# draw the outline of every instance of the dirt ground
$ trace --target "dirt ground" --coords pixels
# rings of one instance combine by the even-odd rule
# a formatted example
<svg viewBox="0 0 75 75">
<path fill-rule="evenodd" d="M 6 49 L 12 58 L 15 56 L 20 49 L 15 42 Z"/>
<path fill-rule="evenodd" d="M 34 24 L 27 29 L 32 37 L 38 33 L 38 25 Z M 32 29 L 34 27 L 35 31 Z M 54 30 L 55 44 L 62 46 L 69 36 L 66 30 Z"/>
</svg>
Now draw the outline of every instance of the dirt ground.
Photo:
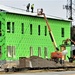
<svg viewBox="0 0 75 75">
<path fill-rule="evenodd" d="M 67 68 L 65 69 L 48 69 L 36 70 L 25 70 L 17 72 L 0 72 L 0 74 L 8 74 L 21 73 L 32 73 L 45 72 L 56 72 L 69 71 L 75 71 L 75 68 Z M 75 75 L 74 73 L 73 75 Z"/>
</svg>

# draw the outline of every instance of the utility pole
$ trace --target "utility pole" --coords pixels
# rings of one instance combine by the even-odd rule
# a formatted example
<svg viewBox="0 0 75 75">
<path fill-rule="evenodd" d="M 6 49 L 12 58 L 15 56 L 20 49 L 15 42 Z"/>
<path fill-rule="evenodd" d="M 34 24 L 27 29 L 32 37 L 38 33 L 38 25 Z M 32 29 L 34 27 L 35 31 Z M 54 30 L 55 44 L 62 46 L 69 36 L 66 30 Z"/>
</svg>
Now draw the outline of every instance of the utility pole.
<svg viewBox="0 0 75 75">
<path fill-rule="evenodd" d="M 67 0 L 67 5 L 64 6 L 64 10 L 65 8 L 67 12 L 66 13 L 67 16 L 66 17 L 71 20 L 73 20 L 72 15 L 72 0 Z"/>
<path fill-rule="evenodd" d="M 69 18 L 68 19 L 72 20 L 72 0 L 69 0 Z"/>
<path fill-rule="evenodd" d="M 72 15 L 72 0 L 67 0 L 67 5 L 64 6 L 64 8 L 65 8 L 67 12 L 66 13 L 67 16 L 66 16 L 68 20 L 72 20 L 73 20 Z M 71 22 L 70 33 L 70 37 L 72 40 L 72 35 L 71 37 L 72 33 L 72 21 Z M 71 50 L 70 55 L 73 56 L 72 45 L 71 46 Z"/>
</svg>

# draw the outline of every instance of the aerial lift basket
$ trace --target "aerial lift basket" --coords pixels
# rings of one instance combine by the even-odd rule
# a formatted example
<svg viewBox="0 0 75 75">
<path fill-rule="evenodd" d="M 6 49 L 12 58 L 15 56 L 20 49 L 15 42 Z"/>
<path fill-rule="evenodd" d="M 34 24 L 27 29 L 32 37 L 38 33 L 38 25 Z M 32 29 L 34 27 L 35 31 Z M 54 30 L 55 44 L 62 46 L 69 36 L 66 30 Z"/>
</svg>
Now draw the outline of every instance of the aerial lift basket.
<svg viewBox="0 0 75 75">
<path fill-rule="evenodd" d="M 37 9 L 37 15 L 42 15 L 43 13 L 43 9 L 41 8 L 42 9 Z"/>
</svg>

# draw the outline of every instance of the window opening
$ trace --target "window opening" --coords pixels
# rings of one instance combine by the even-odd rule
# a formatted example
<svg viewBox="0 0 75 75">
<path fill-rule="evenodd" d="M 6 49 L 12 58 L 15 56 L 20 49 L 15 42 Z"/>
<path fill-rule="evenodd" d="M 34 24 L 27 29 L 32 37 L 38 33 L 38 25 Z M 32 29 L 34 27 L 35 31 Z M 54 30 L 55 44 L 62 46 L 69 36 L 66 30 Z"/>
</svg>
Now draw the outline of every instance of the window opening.
<svg viewBox="0 0 75 75">
<path fill-rule="evenodd" d="M 8 53 L 8 57 L 12 57 L 12 51 L 11 46 L 7 46 Z"/>
<path fill-rule="evenodd" d="M 64 28 L 61 28 L 61 36 L 64 37 Z"/>
<path fill-rule="evenodd" d="M 47 57 L 47 49 L 48 48 L 44 47 L 44 55 L 46 59 Z"/>
<path fill-rule="evenodd" d="M 32 36 L 32 24 L 30 24 L 30 33 Z"/>
<path fill-rule="evenodd" d="M 8 51 L 7 56 L 10 57 L 14 57 L 15 55 L 15 46 L 7 46 L 7 53 Z"/>
<path fill-rule="evenodd" d="M 45 26 L 45 36 L 47 36 L 47 26 Z"/>
<path fill-rule="evenodd" d="M 40 58 L 41 54 L 41 47 L 38 47 L 38 55 Z"/>
<path fill-rule="evenodd" d="M 7 32 L 10 33 L 10 22 L 7 22 Z"/>
<path fill-rule="evenodd" d="M 38 25 L 38 35 L 40 35 L 40 25 Z"/>
<path fill-rule="evenodd" d="M 22 23 L 22 34 L 24 34 L 24 23 Z"/>
<path fill-rule="evenodd" d="M 33 47 L 30 47 L 30 56 L 33 56 Z"/>
</svg>

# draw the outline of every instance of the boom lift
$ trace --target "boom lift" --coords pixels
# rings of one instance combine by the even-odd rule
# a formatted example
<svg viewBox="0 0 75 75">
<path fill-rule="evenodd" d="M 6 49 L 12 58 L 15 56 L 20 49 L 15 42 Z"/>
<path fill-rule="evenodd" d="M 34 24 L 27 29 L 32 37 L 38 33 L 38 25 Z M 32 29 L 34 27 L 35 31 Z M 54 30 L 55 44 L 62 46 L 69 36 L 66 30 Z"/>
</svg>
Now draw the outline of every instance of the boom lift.
<svg viewBox="0 0 75 75">
<path fill-rule="evenodd" d="M 42 9 L 37 9 L 37 15 L 43 15 L 44 17 L 44 19 L 48 28 L 48 30 L 51 40 L 56 51 L 51 53 L 51 58 L 56 60 L 57 59 L 62 58 L 62 53 L 57 51 L 59 51 L 59 49 L 58 48 L 55 40 L 52 32 L 49 24 L 47 19 L 45 15 L 45 13 L 43 13 L 43 9 L 41 8 Z"/>
<path fill-rule="evenodd" d="M 47 25 L 50 37 L 56 51 L 60 50 L 57 48 L 57 45 L 52 32 L 49 24 L 47 19 L 45 15 L 45 13 L 43 13 L 43 9 L 37 9 L 37 14 L 39 15 L 43 15 L 44 17 L 45 22 L 46 20 L 46 25 Z M 40 10 L 40 11 L 39 12 L 39 10 Z"/>
</svg>

